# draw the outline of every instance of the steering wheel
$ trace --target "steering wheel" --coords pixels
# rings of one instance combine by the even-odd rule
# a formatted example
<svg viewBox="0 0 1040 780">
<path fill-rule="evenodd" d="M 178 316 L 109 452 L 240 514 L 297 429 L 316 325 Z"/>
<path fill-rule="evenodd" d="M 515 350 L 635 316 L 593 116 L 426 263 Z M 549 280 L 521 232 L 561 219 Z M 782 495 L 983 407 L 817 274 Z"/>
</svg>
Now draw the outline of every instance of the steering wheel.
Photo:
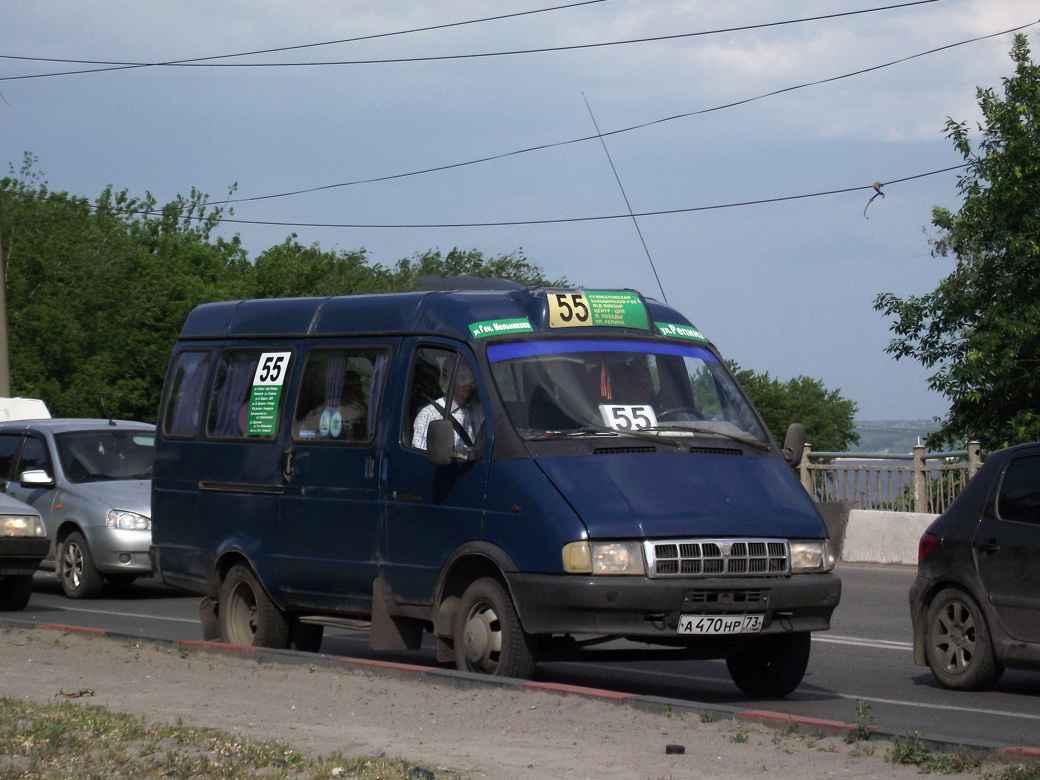
<svg viewBox="0 0 1040 780">
<path fill-rule="evenodd" d="M 691 406 L 678 406 L 656 413 L 656 416 L 659 421 L 666 419 L 667 417 L 677 415 L 681 413 L 688 413 L 693 415 L 696 420 L 703 420 L 704 418 L 702 414 L 695 408 Z"/>
</svg>

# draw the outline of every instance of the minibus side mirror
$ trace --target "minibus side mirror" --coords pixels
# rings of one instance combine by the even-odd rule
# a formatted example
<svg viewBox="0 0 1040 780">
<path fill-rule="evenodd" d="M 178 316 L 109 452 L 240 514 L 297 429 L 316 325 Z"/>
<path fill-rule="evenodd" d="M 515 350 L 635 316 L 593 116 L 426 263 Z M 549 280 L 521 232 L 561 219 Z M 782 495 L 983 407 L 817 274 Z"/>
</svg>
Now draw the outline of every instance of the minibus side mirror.
<svg viewBox="0 0 1040 780">
<path fill-rule="evenodd" d="M 785 459 L 792 468 L 797 468 L 800 464 L 803 456 L 806 434 L 804 425 L 797 423 L 793 423 L 788 427 L 782 452 Z"/>
<path fill-rule="evenodd" d="M 430 462 L 435 466 L 442 466 L 447 465 L 452 461 L 454 453 L 455 432 L 449 419 L 435 419 L 430 421 L 427 431 L 427 455 Z"/>
</svg>

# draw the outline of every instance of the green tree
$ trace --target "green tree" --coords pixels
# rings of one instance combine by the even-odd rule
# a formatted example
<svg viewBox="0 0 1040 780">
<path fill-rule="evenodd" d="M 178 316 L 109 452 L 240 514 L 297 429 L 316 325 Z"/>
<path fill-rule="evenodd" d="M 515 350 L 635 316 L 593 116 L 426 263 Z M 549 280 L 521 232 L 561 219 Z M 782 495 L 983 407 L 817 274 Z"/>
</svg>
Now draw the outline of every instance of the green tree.
<svg viewBox="0 0 1040 780">
<path fill-rule="evenodd" d="M 369 265 L 365 251 L 323 251 L 316 245 L 302 246 L 294 233 L 282 243 L 266 250 L 257 257 L 249 275 L 251 283 L 251 297 L 265 298 L 274 297 L 303 297 L 357 294 L 383 291 L 388 286 L 389 276 L 383 269 Z"/>
<path fill-rule="evenodd" d="M 770 430 L 782 445 L 789 424 L 797 422 L 804 424 L 808 441 L 816 451 L 843 452 L 860 441 L 855 430 L 854 419 L 859 407 L 854 401 L 843 398 L 839 390 L 827 390 L 821 381 L 800 375 L 785 382 L 770 376 L 768 372 L 760 374 L 730 362 L 730 368 L 761 414 Z"/>
<path fill-rule="evenodd" d="M 1040 264 L 1040 68 L 1031 59 L 1026 37 L 1017 35 L 1011 53 L 1015 74 L 1003 80 L 1003 96 L 981 87 L 976 94 L 983 117 L 977 142 L 966 123 L 948 119 L 945 132 L 967 164 L 957 186 L 964 200 L 957 213 L 935 206 L 931 222 L 940 231 L 933 243 L 933 256 L 956 258 L 956 268 L 929 294 L 901 299 L 887 292 L 876 297 L 875 309 L 895 319 L 890 329 L 896 334 L 886 349 L 898 359 L 908 356 L 937 371 L 929 379 L 929 386 L 949 399 L 951 407 L 940 428 L 927 442 L 934 447 L 978 439 L 986 450 L 1040 438 Z"/>
<path fill-rule="evenodd" d="M 20 175 L 0 179 L 3 212 L 12 393 L 45 399 L 55 416 L 115 416 L 154 421 L 169 353 L 188 312 L 201 301 L 239 297 L 244 291 L 241 271 L 247 259 L 237 241 L 210 240 L 210 232 L 219 223 L 220 211 L 207 209 L 204 195 L 194 192 L 159 209 L 150 194 L 140 200 L 107 188 L 92 205 L 84 198 L 51 191 L 35 169 L 35 158 L 27 154 Z"/>
<path fill-rule="evenodd" d="M 417 290 L 421 288 L 413 279 L 423 276 L 469 276 L 508 279 L 527 286 L 567 286 L 566 278 L 552 281 L 546 277 L 543 269 L 527 260 L 521 251 L 486 259 L 479 250 L 464 251 L 454 247 L 447 255 L 442 256 L 439 250 L 433 250 L 399 261 L 393 269 L 387 284 L 391 290 Z"/>
</svg>

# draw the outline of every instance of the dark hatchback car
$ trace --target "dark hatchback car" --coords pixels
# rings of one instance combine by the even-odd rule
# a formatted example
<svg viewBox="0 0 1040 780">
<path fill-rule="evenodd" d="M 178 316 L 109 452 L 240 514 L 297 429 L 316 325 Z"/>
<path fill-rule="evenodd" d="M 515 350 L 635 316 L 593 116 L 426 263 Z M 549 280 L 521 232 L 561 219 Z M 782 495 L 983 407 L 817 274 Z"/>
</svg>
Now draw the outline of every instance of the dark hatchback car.
<svg viewBox="0 0 1040 780">
<path fill-rule="evenodd" d="M 914 659 L 918 665 L 928 665 L 941 685 L 959 690 L 980 690 L 994 686 L 1006 667 L 1040 670 L 1040 443 L 1028 443 L 993 453 L 949 508 L 930 525 L 920 540 L 918 574 L 909 594 L 914 633 Z"/>
</svg>

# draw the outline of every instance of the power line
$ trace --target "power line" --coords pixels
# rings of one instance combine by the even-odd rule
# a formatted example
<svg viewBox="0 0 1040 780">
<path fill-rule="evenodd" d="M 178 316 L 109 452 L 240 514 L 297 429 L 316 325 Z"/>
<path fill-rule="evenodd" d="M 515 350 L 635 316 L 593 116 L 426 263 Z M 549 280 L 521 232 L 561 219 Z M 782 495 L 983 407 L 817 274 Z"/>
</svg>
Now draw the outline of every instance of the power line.
<svg viewBox="0 0 1040 780">
<path fill-rule="evenodd" d="M 0 55 L 0 59 L 73 64 L 85 64 L 108 65 L 113 67 L 60 73 L 32 75 L 20 78 L 36 78 L 57 75 L 73 75 L 77 73 L 86 73 L 161 66 L 174 66 L 203 63 L 216 60 L 243 57 L 336 45 L 434 31 L 538 14 L 605 2 L 610 0 L 583 0 L 567 4 L 468 20 L 421 27 L 383 33 L 372 34 L 337 40 L 279 47 L 151 63 L 134 63 L 8 55 Z"/>
<path fill-rule="evenodd" d="M 600 136 L 595 135 L 537 145 L 460 162 L 425 168 L 406 172 L 263 195 L 213 201 L 212 205 L 234 204 L 277 199 L 341 188 L 385 182 L 452 170 L 500 160 L 515 156 L 596 140 L 682 119 L 716 112 L 745 105 L 772 97 L 865 74 L 958 47 L 1022 30 L 1037 25 L 1036 21 L 1002 31 L 949 44 L 847 73 L 782 88 L 754 96 L 703 109 L 678 114 L 605 132 Z"/>
<path fill-rule="evenodd" d="M 639 212 L 562 218 L 475 222 L 439 223 L 349 223 L 297 222 L 278 220 L 255 220 L 219 217 L 221 223 L 246 225 L 303 228 L 374 229 L 455 229 L 489 227 L 508 227 L 609 221 L 647 217 L 675 215 L 764 205 L 829 196 L 874 189 L 873 183 L 864 185 L 807 193 L 709 205 Z M 970 162 L 882 182 L 885 187 L 966 168 Z M 161 209 L 131 209 L 106 207 L 106 213 L 121 214 L 129 216 L 163 217 L 167 214 Z M 192 215 L 180 218 L 191 221 L 203 221 L 212 219 L 213 215 Z M 83 203 L 92 210 L 98 211 L 93 204 Z M 217 205 L 217 202 L 206 202 L 203 207 Z M 21 193 L 10 193 L 18 197 L 29 198 Z"/>
<path fill-rule="evenodd" d="M 11 55 L 0 55 L 0 59 L 6 59 L 107 65 L 103 67 L 50 73 L 0 77 L 0 81 L 10 81 L 73 75 L 148 67 L 223 67 L 228 68 L 317 67 L 400 64 L 441 61 L 448 61 L 574 51 L 616 46 L 684 39 L 755 30 L 841 18 L 899 9 L 938 2 L 943 0 L 913 0 L 907 2 L 886 6 L 771 22 L 701 31 L 605 42 L 475 53 L 375 59 L 301 62 L 242 63 L 212 62 L 207 60 L 246 56 L 239 54 L 161 62 L 113 62 L 30 57 Z"/>
</svg>

